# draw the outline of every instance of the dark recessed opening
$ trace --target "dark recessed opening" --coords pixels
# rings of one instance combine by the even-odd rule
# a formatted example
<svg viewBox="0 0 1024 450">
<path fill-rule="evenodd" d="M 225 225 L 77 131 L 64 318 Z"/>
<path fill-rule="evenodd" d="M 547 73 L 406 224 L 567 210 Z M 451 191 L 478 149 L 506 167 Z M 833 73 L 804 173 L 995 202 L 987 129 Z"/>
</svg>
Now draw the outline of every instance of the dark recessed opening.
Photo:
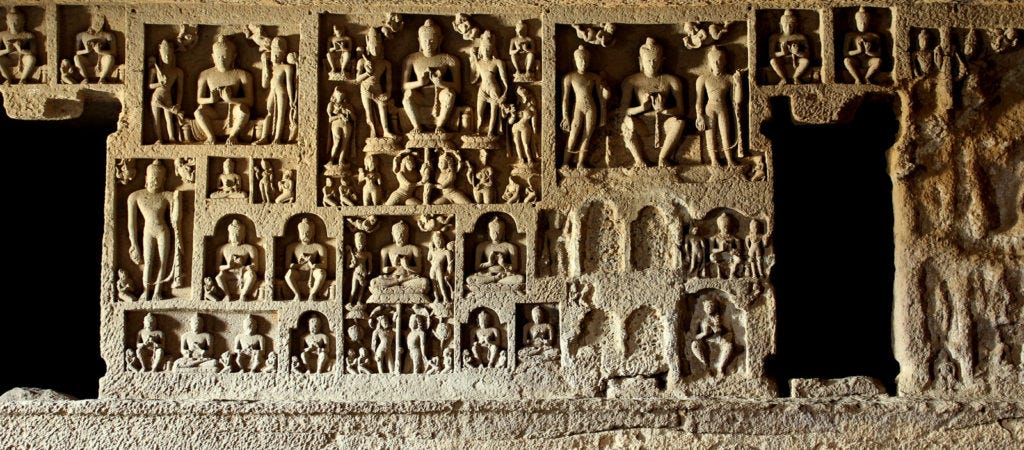
<svg viewBox="0 0 1024 450">
<path fill-rule="evenodd" d="M 8 168 L 4 175 L 7 238 L 4 246 L 9 269 L 5 275 L 5 324 L 0 329 L 0 342 L 4 342 L 4 370 L 0 371 L 0 393 L 14 387 L 35 387 L 52 389 L 81 398 L 96 398 L 99 380 L 105 369 L 99 350 L 99 276 L 103 215 L 106 139 L 115 128 L 118 111 L 116 106 L 105 105 L 86 105 L 91 113 L 101 112 L 91 117 L 65 121 L 26 121 L 10 119 L 5 111 L 0 111 L 0 136 L 4 136 Z"/>
<path fill-rule="evenodd" d="M 777 298 L 777 354 L 768 360 L 767 371 L 777 379 L 782 396 L 788 396 L 790 378 L 837 378 L 864 374 L 882 380 L 890 394 L 895 394 L 898 365 L 893 355 L 891 326 L 894 273 L 894 253 L 892 187 L 887 171 L 886 151 L 894 144 L 899 127 L 894 96 L 868 95 L 860 105 L 851 121 L 832 125 L 803 125 L 794 123 L 788 97 L 773 98 L 771 104 L 772 119 L 761 131 L 772 140 L 775 187 L 774 243 L 777 260 L 772 276 Z"/>
</svg>

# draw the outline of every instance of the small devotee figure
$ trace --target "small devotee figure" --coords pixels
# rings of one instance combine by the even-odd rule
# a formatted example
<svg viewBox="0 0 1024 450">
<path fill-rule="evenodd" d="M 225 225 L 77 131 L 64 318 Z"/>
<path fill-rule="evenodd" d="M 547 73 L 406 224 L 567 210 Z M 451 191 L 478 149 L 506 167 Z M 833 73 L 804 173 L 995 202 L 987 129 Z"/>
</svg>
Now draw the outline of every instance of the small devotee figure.
<svg viewBox="0 0 1024 450">
<path fill-rule="evenodd" d="M 352 107 L 343 91 L 340 88 L 336 87 L 332 94 L 326 110 L 332 136 L 331 159 L 335 164 L 342 164 L 347 161 L 351 145 L 353 128 L 354 122 L 353 117 L 354 113 Z"/>
<path fill-rule="evenodd" d="M 590 61 L 590 53 L 582 45 L 573 53 L 576 71 L 565 75 L 562 82 L 561 117 L 560 128 L 569 134 L 564 155 L 564 164 L 570 166 L 575 158 L 575 168 L 582 168 L 586 162 L 591 139 L 597 127 L 606 124 L 606 104 L 610 94 L 601 77 L 595 73 L 587 72 Z M 570 108 L 570 99 L 572 99 L 572 108 Z"/>
<path fill-rule="evenodd" d="M 435 204 L 443 204 L 447 203 L 458 204 L 468 204 L 472 203 L 471 199 L 457 187 L 456 182 L 459 178 L 459 172 L 463 164 L 457 153 L 451 151 L 447 151 L 438 157 L 438 171 L 436 179 L 436 188 L 440 193 L 440 198 L 434 201 Z"/>
<path fill-rule="evenodd" d="M 196 122 L 206 137 L 206 144 L 216 143 L 213 123 L 216 113 L 215 105 L 225 104 L 228 110 L 224 128 L 227 133 L 226 144 L 237 144 L 240 135 L 246 128 L 249 122 L 251 108 L 254 100 L 252 75 L 246 70 L 235 67 L 236 47 L 221 34 L 211 48 L 214 66 L 201 72 L 198 79 L 197 100 L 198 106 L 195 112 Z"/>
<path fill-rule="evenodd" d="M 477 94 L 476 113 L 477 132 L 482 135 L 494 136 L 498 134 L 501 111 L 509 87 L 509 83 L 504 62 L 495 55 L 495 48 L 494 38 L 490 31 L 485 31 L 480 37 L 478 50 L 471 54 L 471 68 L 474 75 L 473 83 L 479 82 L 480 86 Z M 487 121 L 483 120 L 486 112 Z"/>
<path fill-rule="evenodd" d="M 770 64 L 773 70 L 780 79 L 779 84 L 783 85 L 789 83 L 788 71 L 792 69 L 792 83 L 797 84 L 802 84 L 802 78 L 810 64 L 810 52 L 808 39 L 798 31 L 798 19 L 790 9 L 786 9 L 779 21 L 780 32 L 769 37 Z"/>
<path fill-rule="evenodd" d="M 354 234 L 353 238 L 354 248 L 349 251 L 348 268 L 352 270 L 350 292 L 349 298 L 352 303 L 357 303 L 362 301 L 368 286 L 368 281 L 369 275 L 372 269 L 372 254 L 366 249 L 367 237 L 365 232 L 359 231 Z"/>
<path fill-rule="evenodd" d="M 867 31 L 870 19 L 869 14 L 864 7 L 860 7 L 855 15 L 856 31 L 848 32 L 845 37 L 843 46 L 844 52 L 844 65 L 856 84 L 872 84 L 872 77 L 882 64 L 882 41 L 880 36 L 873 32 Z"/>
<path fill-rule="evenodd" d="M 495 191 L 494 174 L 494 170 L 490 165 L 485 165 L 475 172 L 471 171 L 467 173 L 469 180 L 473 187 L 473 195 L 475 203 L 486 204 L 490 204 L 494 202 Z"/>
<path fill-rule="evenodd" d="M 714 299 L 705 298 L 702 303 L 704 316 L 699 322 L 697 332 L 691 345 L 691 350 L 698 361 L 704 365 L 709 375 L 719 378 L 724 377 L 726 367 L 732 355 L 734 345 L 732 341 L 732 333 L 724 324 L 718 303 Z"/>
<path fill-rule="evenodd" d="M 572 221 L 562 212 L 554 209 L 549 211 L 547 215 L 548 225 L 544 233 L 544 245 L 540 258 L 547 267 L 549 276 L 568 275 L 568 245 L 571 239 L 573 227 Z"/>
<path fill-rule="evenodd" d="M 160 42 L 158 50 L 160 59 L 159 63 L 152 58 L 149 62 L 149 76 L 148 87 L 153 90 L 150 105 L 153 122 L 153 128 L 157 138 L 156 143 L 179 142 L 179 127 L 184 118 L 184 114 L 180 111 L 184 90 L 184 71 L 175 65 L 175 56 L 171 42 L 167 39 Z"/>
<path fill-rule="evenodd" d="M 38 58 L 36 54 L 36 37 L 33 32 L 25 29 L 25 16 L 14 7 L 9 7 L 6 16 L 7 30 L 0 32 L 0 73 L 3 77 L 5 85 L 21 83 L 25 83 L 31 80 L 36 69 Z"/>
<path fill-rule="evenodd" d="M 748 266 L 748 272 L 751 277 L 762 278 L 765 276 L 764 261 L 764 254 L 767 237 L 761 233 L 761 226 L 758 220 L 752 219 L 749 224 L 749 231 L 745 239 L 746 259 Z"/>
<path fill-rule="evenodd" d="M 285 170 L 283 174 L 282 180 L 278 182 L 278 188 L 279 194 L 274 202 L 280 204 L 285 203 L 291 203 L 295 201 L 294 182 L 292 172 L 291 170 Z"/>
<path fill-rule="evenodd" d="M 297 227 L 299 241 L 288 246 L 285 254 L 288 259 L 288 268 L 285 274 L 285 281 L 293 293 L 293 300 L 299 301 L 303 299 L 300 293 L 304 290 L 308 293 L 306 299 L 311 301 L 317 299 L 326 282 L 327 275 L 325 257 L 326 259 L 326 247 L 322 244 L 314 242 L 316 234 L 316 226 L 307 218 L 303 218 Z M 304 289 L 299 289 L 300 283 L 304 283 Z"/>
<path fill-rule="evenodd" d="M 308 373 L 325 373 L 329 359 L 328 355 L 329 341 L 329 337 L 322 331 L 319 317 L 314 316 L 309 318 L 307 323 L 308 327 L 308 332 L 302 339 L 303 344 L 302 351 L 300 355 L 302 362 Z"/>
<path fill-rule="evenodd" d="M 423 324 L 423 317 L 417 314 L 410 316 L 409 332 L 406 337 L 406 346 L 412 365 L 412 373 L 423 373 L 426 360 L 427 360 L 426 347 L 427 336 Z"/>
<path fill-rule="evenodd" d="M 297 115 L 295 99 L 296 94 L 295 81 L 296 66 L 286 60 L 288 53 L 288 42 L 283 37 L 276 37 L 271 40 L 269 52 L 265 52 L 261 54 L 262 74 L 262 87 L 268 91 L 266 101 L 267 115 L 264 120 L 262 137 L 252 144 L 259 145 L 271 143 L 282 144 L 288 141 L 289 135 L 289 126 L 292 121 L 293 115 Z"/>
<path fill-rule="evenodd" d="M 259 201 L 266 203 L 271 203 L 276 196 L 276 193 L 274 189 L 274 171 L 269 159 L 261 159 L 259 165 L 255 170 L 255 177 L 258 181 L 258 191 L 260 195 Z"/>
<path fill-rule="evenodd" d="M 431 244 L 427 255 L 427 259 L 430 265 L 429 272 L 435 302 L 443 302 L 447 303 L 452 301 L 452 278 L 454 271 L 454 248 L 450 243 L 446 245 L 442 231 L 435 231 L 432 236 L 431 240 Z"/>
<path fill-rule="evenodd" d="M 526 35 L 527 30 L 525 21 L 521 20 L 515 24 L 515 36 L 510 40 L 509 47 L 509 53 L 514 71 L 513 77 L 515 81 L 528 82 L 534 80 L 535 64 L 536 54 L 534 38 Z"/>
<path fill-rule="evenodd" d="M 704 238 L 700 236 L 698 227 L 694 225 L 690 225 L 689 233 L 684 237 L 684 250 L 687 260 L 687 269 L 689 274 L 699 276 L 704 273 L 705 259 L 707 248 Z"/>
<path fill-rule="evenodd" d="M 415 205 L 420 203 L 418 198 L 414 196 L 417 183 L 417 178 L 419 173 L 415 158 L 410 151 L 404 151 L 394 157 L 392 171 L 394 172 L 398 185 L 383 204 L 388 205 Z M 365 195 L 365 185 L 364 183 L 364 197 Z"/>
<path fill-rule="evenodd" d="M 394 345 L 395 333 L 390 327 L 390 322 L 386 316 L 382 315 L 376 318 L 376 325 L 371 337 L 371 346 L 373 350 L 378 373 L 395 373 L 394 360 Z"/>
<path fill-rule="evenodd" d="M 329 46 L 327 52 L 327 60 L 330 73 L 339 75 L 342 79 L 346 78 L 346 74 L 354 53 L 353 43 L 352 38 L 346 35 L 346 31 L 344 25 L 334 25 L 332 28 L 332 35 L 329 39 Z"/>
<path fill-rule="evenodd" d="M 155 316 L 151 313 L 147 313 L 143 320 L 143 328 L 137 333 L 135 350 L 135 354 L 140 365 L 140 370 L 144 372 L 155 372 L 164 368 L 160 365 L 163 361 L 165 336 L 163 332 L 158 329 Z"/>
<path fill-rule="evenodd" d="M 375 157 L 372 155 L 365 155 L 363 167 L 358 170 L 357 179 L 362 185 L 362 204 L 365 206 L 377 206 L 382 196 L 382 187 L 381 176 L 378 171 Z"/>
<path fill-rule="evenodd" d="M 366 54 L 356 63 L 356 74 L 355 83 L 360 87 L 360 96 L 366 121 L 370 129 L 370 137 L 393 137 L 388 118 L 388 110 L 391 100 L 393 79 L 391 63 L 382 56 L 382 46 L 379 35 L 375 28 L 371 28 L 367 31 L 366 40 Z"/>
<path fill-rule="evenodd" d="M 255 286 L 257 278 L 256 262 L 259 255 L 255 246 L 244 242 L 245 238 L 245 226 L 236 219 L 227 226 L 228 242 L 221 246 L 218 252 L 220 256 L 220 264 L 218 268 L 218 273 L 215 279 L 218 286 L 224 294 L 223 300 L 229 301 L 238 300 L 245 300 L 249 298 Z M 237 298 L 232 296 L 232 292 L 238 292 Z"/>
<path fill-rule="evenodd" d="M 74 64 L 82 79 L 83 84 L 90 82 L 90 72 L 87 68 L 91 58 L 95 58 L 95 66 L 92 72 L 101 84 L 110 82 L 110 78 L 115 68 L 115 60 L 117 53 L 117 39 L 115 34 L 108 29 L 106 17 L 97 11 L 93 11 L 90 16 L 90 24 L 87 30 L 77 33 L 75 41 L 75 54 L 73 58 Z"/>
<path fill-rule="evenodd" d="M 936 73 L 942 69 L 945 56 L 940 46 L 932 45 L 930 33 L 925 29 L 921 29 L 917 36 L 917 50 L 911 52 L 912 64 L 912 72 L 915 77 L 924 77 Z"/>
<path fill-rule="evenodd" d="M 698 131 L 704 132 L 704 140 L 710 165 L 718 166 L 719 155 L 724 156 L 727 166 L 733 166 L 739 149 L 739 129 L 738 114 L 741 97 L 742 72 L 738 71 L 732 74 L 725 73 L 726 56 L 717 46 L 711 46 L 707 54 L 707 62 L 710 72 L 698 76 L 696 83 L 696 99 L 695 110 L 697 115 L 695 124 Z"/>
<path fill-rule="evenodd" d="M 324 206 L 339 206 L 341 203 L 337 189 L 334 185 L 333 178 L 327 177 L 324 182 L 325 183 L 321 191 L 322 195 L 322 199 Z"/>
<path fill-rule="evenodd" d="M 510 119 L 514 150 L 519 163 L 532 164 L 534 160 L 533 141 L 535 132 L 539 126 L 539 119 L 536 101 L 526 88 L 522 86 L 517 86 L 516 91 L 518 102 Z"/>
<path fill-rule="evenodd" d="M 134 284 L 124 269 L 118 269 L 116 281 L 116 293 L 117 299 L 123 302 L 133 302 L 139 300 L 134 293 L 135 289 Z"/>
</svg>

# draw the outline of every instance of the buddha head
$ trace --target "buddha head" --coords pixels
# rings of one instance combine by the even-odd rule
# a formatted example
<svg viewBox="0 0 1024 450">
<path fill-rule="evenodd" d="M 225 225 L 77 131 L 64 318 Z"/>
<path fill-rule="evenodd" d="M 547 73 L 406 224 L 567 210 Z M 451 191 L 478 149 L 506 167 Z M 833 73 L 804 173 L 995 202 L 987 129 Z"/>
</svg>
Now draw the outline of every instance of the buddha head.
<svg viewBox="0 0 1024 450">
<path fill-rule="evenodd" d="M 420 51 L 427 57 L 433 56 L 438 50 L 441 44 L 442 39 L 441 30 L 431 19 L 427 19 L 423 25 L 418 30 L 418 39 Z"/>
<path fill-rule="evenodd" d="M 312 242 L 315 235 L 316 230 L 315 225 L 309 218 L 303 218 L 297 226 L 298 236 L 300 241 L 304 244 L 308 244 Z"/>
<path fill-rule="evenodd" d="M 540 306 L 536 306 L 531 309 L 531 317 L 534 324 L 539 324 L 544 323 L 544 314 L 543 310 Z"/>
<path fill-rule="evenodd" d="M 272 38 L 270 46 L 271 60 L 277 62 L 282 61 L 287 52 L 288 48 L 288 44 L 286 40 L 279 36 Z"/>
<path fill-rule="evenodd" d="M 13 33 L 21 33 L 24 29 L 25 19 L 23 15 L 13 7 L 9 9 L 6 15 L 6 23 L 9 31 Z"/>
<path fill-rule="evenodd" d="M 526 23 L 525 20 L 521 20 L 516 23 L 515 28 L 515 32 L 517 36 L 521 37 L 525 36 L 526 27 Z"/>
<path fill-rule="evenodd" d="M 242 321 L 242 328 L 245 334 L 251 335 L 255 333 L 256 326 L 255 317 L 250 314 L 244 317 Z"/>
<path fill-rule="evenodd" d="M 573 56 L 576 68 L 579 73 L 582 73 L 586 71 L 588 67 L 590 59 L 590 54 L 583 45 L 579 45 L 576 51 L 574 51 Z"/>
<path fill-rule="evenodd" d="M 223 35 L 219 35 L 212 47 L 212 58 L 215 66 L 218 71 L 225 71 L 233 69 L 236 53 L 235 46 Z"/>
<path fill-rule="evenodd" d="M 499 242 L 503 240 L 505 233 L 505 225 L 503 221 L 498 217 L 494 217 L 488 224 L 488 233 L 489 237 L 492 242 Z"/>
<path fill-rule="evenodd" d="M 732 226 L 732 219 L 726 213 L 722 213 L 716 220 L 717 227 L 720 234 L 730 234 Z"/>
<path fill-rule="evenodd" d="M 725 54 L 718 46 L 713 46 L 708 50 L 707 57 L 707 63 L 710 70 L 713 74 L 718 75 L 722 74 L 725 70 L 726 61 Z"/>
<path fill-rule="evenodd" d="M 643 45 L 639 48 L 639 63 L 641 71 L 645 76 L 652 77 L 659 74 L 663 57 L 663 52 L 661 46 L 652 38 L 648 37 Z"/>
<path fill-rule="evenodd" d="M 321 324 L 319 318 L 315 316 L 310 317 L 307 323 L 309 332 L 313 334 L 319 333 L 321 329 Z"/>
<path fill-rule="evenodd" d="M 245 227 L 238 219 L 234 219 L 227 227 L 228 235 L 228 239 L 230 243 L 235 244 L 240 244 L 244 240 L 245 234 Z"/>
<path fill-rule="evenodd" d="M 794 13 L 790 9 L 786 9 L 780 19 L 780 29 L 784 35 L 788 35 L 792 34 L 796 31 L 797 23 L 797 18 Z"/>
<path fill-rule="evenodd" d="M 145 186 L 147 191 L 151 193 L 159 192 L 163 190 L 166 177 L 166 170 L 159 160 L 155 160 L 147 167 L 146 171 Z"/>
<path fill-rule="evenodd" d="M 392 225 L 391 234 L 392 238 L 395 245 L 402 246 L 406 245 L 408 241 L 408 236 L 409 232 L 408 227 L 404 222 L 400 221 Z"/>
<path fill-rule="evenodd" d="M 191 316 L 190 321 L 190 328 L 193 333 L 199 333 L 203 332 L 203 325 L 204 325 L 202 317 L 197 313 L 196 313 Z"/>
<path fill-rule="evenodd" d="M 867 28 L 869 21 L 869 14 L 864 7 L 860 7 L 855 15 L 855 20 L 857 31 L 861 32 L 865 32 Z"/>
<path fill-rule="evenodd" d="M 158 51 L 160 59 L 163 64 L 172 65 L 174 64 L 174 50 L 170 40 L 168 39 L 164 39 L 159 43 Z"/>
<path fill-rule="evenodd" d="M 356 251 L 361 251 L 365 249 L 367 241 L 367 236 L 365 232 L 359 231 L 354 234 L 353 238 Z"/>
<path fill-rule="evenodd" d="M 155 330 L 156 324 L 156 320 L 155 316 L 151 313 L 147 313 L 144 317 L 143 322 L 143 326 L 145 330 L 151 331 Z"/>
<path fill-rule="evenodd" d="M 93 33 L 97 33 L 103 31 L 106 26 L 106 17 L 101 13 L 97 10 L 93 10 L 91 14 L 90 21 L 90 25 L 88 30 Z"/>
</svg>

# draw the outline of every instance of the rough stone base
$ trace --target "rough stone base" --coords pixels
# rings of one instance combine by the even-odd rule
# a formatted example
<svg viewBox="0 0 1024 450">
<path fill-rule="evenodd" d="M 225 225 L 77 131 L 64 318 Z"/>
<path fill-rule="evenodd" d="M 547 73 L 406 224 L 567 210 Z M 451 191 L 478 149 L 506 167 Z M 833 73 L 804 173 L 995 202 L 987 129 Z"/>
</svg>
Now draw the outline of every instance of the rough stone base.
<svg viewBox="0 0 1024 450">
<path fill-rule="evenodd" d="M 284 402 L 91 400 L 70 402 L 38 401 L 0 403 L 0 448 L 360 448 L 521 448 L 540 449 L 587 448 L 917 448 L 1021 448 L 1024 444 L 1024 402 L 960 402 L 932 400 L 847 398 L 838 400 L 612 400 L 608 399 L 381 403 L 359 402 Z"/>
</svg>

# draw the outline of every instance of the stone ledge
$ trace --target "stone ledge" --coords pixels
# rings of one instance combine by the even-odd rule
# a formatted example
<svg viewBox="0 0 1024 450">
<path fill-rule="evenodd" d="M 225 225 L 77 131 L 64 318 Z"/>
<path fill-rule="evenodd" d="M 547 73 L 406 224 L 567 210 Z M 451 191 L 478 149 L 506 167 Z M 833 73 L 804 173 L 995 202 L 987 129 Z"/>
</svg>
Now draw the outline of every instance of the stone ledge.
<svg viewBox="0 0 1024 450">
<path fill-rule="evenodd" d="M 508 401 L 419 401 L 396 403 L 366 402 L 282 402 L 92 400 L 68 402 L 34 401 L 0 404 L 0 442 L 6 448 L 130 447 L 251 448 L 491 448 L 498 446 L 514 448 L 666 448 L 723 446 L 788 447 L 928 447 L 1015 448 L 1024 445 L 1024 402 L 978 402 L 885 398 L 850 398 L 831 400 L 620 400 L 596 399 Z"/>
</svg>

